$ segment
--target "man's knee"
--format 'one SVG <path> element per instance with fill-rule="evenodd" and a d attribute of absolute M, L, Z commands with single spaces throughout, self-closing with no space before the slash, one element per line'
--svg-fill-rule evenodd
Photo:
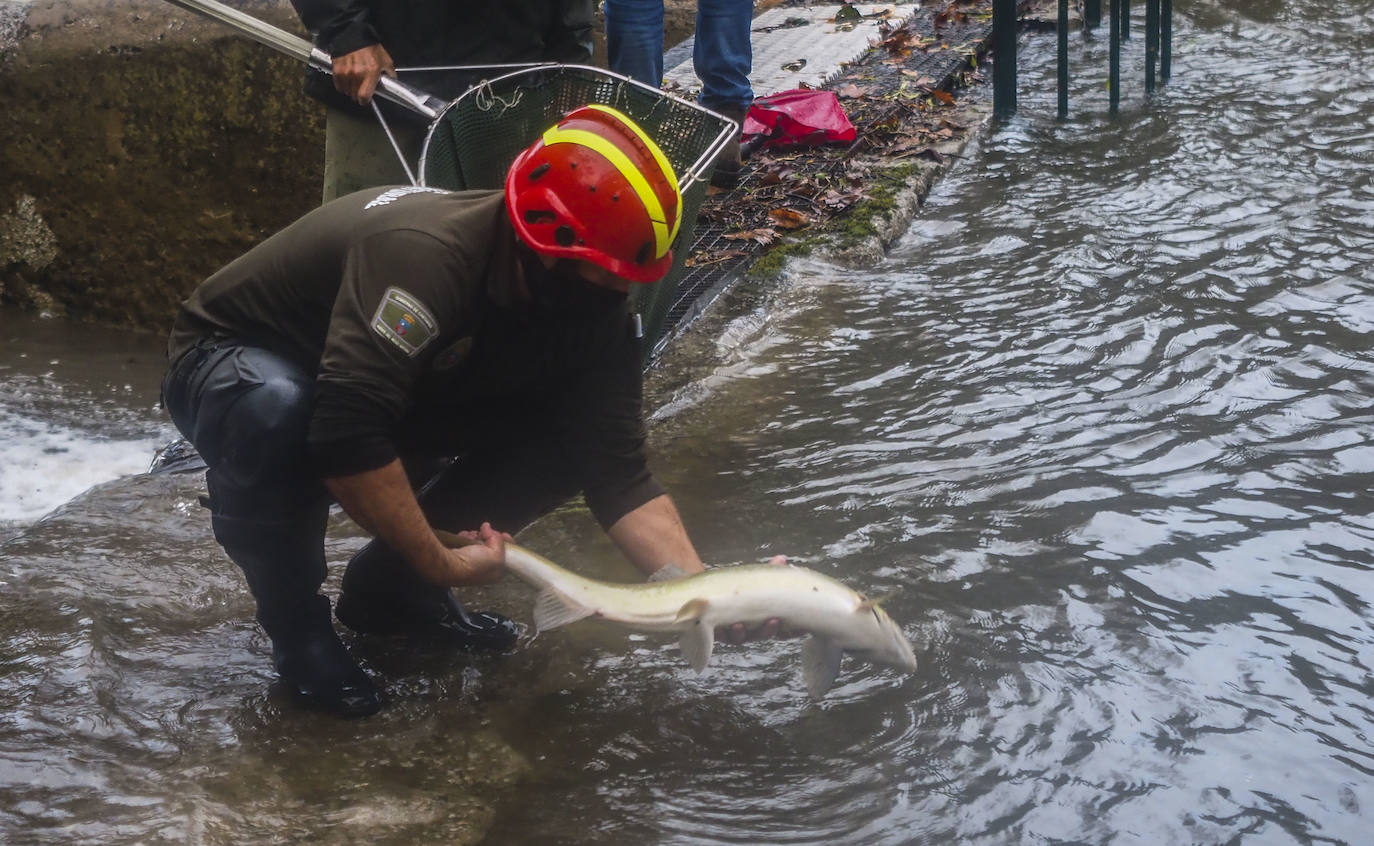
<path fill-rule="evenodd" d="M 215 364 L 214 371 L 208 375 L 200 400 L 193 441 L 207 462 L 228 483 L 243 489 L 268 485 L 300 483 L 309 477 L 306 445 L 313 392 L 313 378 L 298 367 L 273 353 L 250 347 L 239 347 Z"/>

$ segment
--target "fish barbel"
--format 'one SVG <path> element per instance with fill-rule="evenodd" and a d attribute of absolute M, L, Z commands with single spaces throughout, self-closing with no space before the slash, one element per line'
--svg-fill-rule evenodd
<path fill-rule="evenodd" d="M 833 686 L 844 652 L 871 662 L 910 672 L 918 665 L 910 643 L 898 626 L 877 603 L 823 574 L 799 566 L 762 564 L 717 568 L 689 576 L 631 584 L 610 583 L 580 576 L 521 546 L 506 543 L 506 568 L 539 592 L 534 609 L 535 626 L 542 632 L 590 617 L 644 632 L 677 632 L 683 655 L 698 674 L 705 669 L 713 651 L 716 627 L 736 624 L 757 625 L 778 617 L 790 628 L 810 634 L 803 646 L 803 675 L 809 695 L 818 700 Z"/>

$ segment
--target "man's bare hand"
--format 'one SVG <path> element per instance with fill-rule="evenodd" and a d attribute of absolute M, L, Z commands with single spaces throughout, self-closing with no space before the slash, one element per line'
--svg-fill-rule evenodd
<path fill-rule="evenodd" d="M 489 523 L 483 523 L 479 531 L 460 533 L 464 538 L 473 542 L 457 548 L 446 547 L 444 551 L 444 570 L 442 583 L 448 586 L 467 586 L 489 584 L 500 580 L 505 570 L 505 544 L 509 536 L 493 529 Z"/>
<path fill-rule="evenodd" d="M 751 631 L 744 623 L 737 623 L 717 630 L 717 637 L 731 644 L 740 644 L 754 640 L 763 640 L 775 638 L 784 630 L 780 618 L 773 618 L 766 621 L 756 629 Z M 778 555 L 771 558 L 768 563 L 774 566 L 786 566 L 786 556 Z"/>
<path fill-rule="evenodd" d="M 369 103 L 383 74 L 394 75 L 395 71 L 394 64 L 388 52 L 379 44 L 374 44 L 346 54 L 333 58 L 333 76 L 336 89 L 361 105 Z"/>

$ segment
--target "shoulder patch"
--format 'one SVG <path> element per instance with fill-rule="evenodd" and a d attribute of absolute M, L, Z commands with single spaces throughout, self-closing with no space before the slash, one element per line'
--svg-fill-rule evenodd
<path fill-rule="evenodd" d="M 437 323 L 429 310 L 417 299 L 399 287 L 392 286 L 387 289 L 372 320 L 372 328 L 382 337 L 394 345 L 406 355 L 413 358 L 439 334 Z"/>

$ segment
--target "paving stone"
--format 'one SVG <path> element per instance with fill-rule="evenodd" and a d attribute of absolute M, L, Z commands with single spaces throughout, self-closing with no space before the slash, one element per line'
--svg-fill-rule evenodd
<path fill-rule="evenodd" d="M 805 86 L 820 87 L 836 74 L 842 64 L 861 56 L 879 36 L 880 14 L 894 22 L 903 20 L 918 8 L 920 4 L 858 3 L 853 6 L 864 16 L 860 19 L 836 23 L 835 14 L 842 6 L 833 4 L 774 8 L 756 17 L 753 23 L 753 67 L 750 78 L 756 97 Z M 689 39 L 665 55 L 665 78 L 670 88 L 675 87 L 694 94 L 700 90 L 701 84 L 694 71 L 691 56 L 693 39 Z"/>

